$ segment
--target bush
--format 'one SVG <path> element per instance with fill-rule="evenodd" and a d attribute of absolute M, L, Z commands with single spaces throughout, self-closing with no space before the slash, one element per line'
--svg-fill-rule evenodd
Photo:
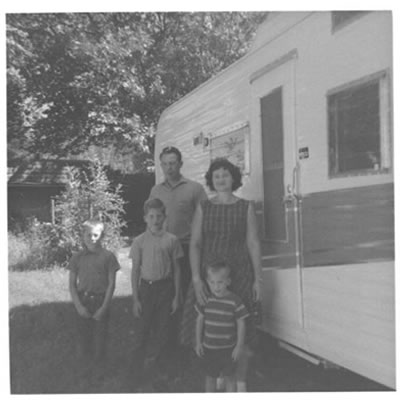
<path fill-rule="evenodd" d="M 30 252 L 30 243 L 26 238 L 24 234 L 18 233 L 20 234 L 15 234 L 11 232 L 8 232 L 8 261 L 9 269 L 24 269 L 24 265 L 26 264 L 27 259 Z"/>
<path fill-rule="evenodd" d="M 8 233 L 8 250 L 9 260 L 8 258 L 9 269 L 14 270 L 30 270 L 50 268 L 58 265 L 62 266 L 65 265 L 67 258 L 71 253 L 68 249 L 61 245 L 60 234 L 58 227 L 49 223 L 41 223 L 34 219 L 29 222 L 25 231 L 21 233 L 15 234 L 11 232 Z"/>
<path fill-rule="evenodd" d="M 90 218 L 97 218 L 103 221 L 105 225 L 105 235 L 103 240 L 104 246 L 115 252 L 124 243 L 121 234 L 121 230 L 125 223 L 122 218 L 124 202 L 120 195 L 120 186 L 112 189 L 111 184 L 106 175 L 103 167 L 99 162 L 95 161 L 86 173 L 69 170 L 67 189 L 57 197 L 55 203 L 56 223 L 40 222 L 35 219 L 29 222 L 23 233 L 16 234 L 9 232 L 9 268 L 15 270 L 28 270 L 48 268 L 56 266 L 66 266 L 73 252 L 81 249 L 81 234 L 83 222 Z"/>
<path fill-rule="evenodd" d="M 62 242 L 62 245 L 71 252 L 79 249 L 81 245 L 81 228 L 84 221 L 91 218 L 97 218 L 104 222 L 105 226 L 105 235 L 103 240 L 104 246 L 115 252 L 122 244 L 121 231 L 125 224 L 122 218 L 124 211 L 124 201 L 121 196 L 121 186 L 119 185 L 113 188 L 107 176 L 103 165 L 96 160 L 90 167 L 88 173 L 78 172 L 70 169 L 67 189 L 56 198 L 55 207 L 56 224 L 59 230 L 59 238 Z"/>

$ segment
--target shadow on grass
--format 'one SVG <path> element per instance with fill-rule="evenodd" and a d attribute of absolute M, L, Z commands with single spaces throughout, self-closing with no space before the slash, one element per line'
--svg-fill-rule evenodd
<path fill-rule="evenodd" d="M 75 312 L 72 303 L 46 303 L 36 306 L 21 306 L 13 308 L 10 312 L 10 381 L 12 394 L 56 394 L 79 393 L 132 393 L 130 372 L 131 352 L 134 342 L 134 324 L 131 312 L 131 297 L 118 297 L 113 299 L 111 312 L 109 349 L 107 364 L 103 366 L 89 366 L 77 361 L 75 347 Z M 387 388 L 344 370 L 326 370 L 305 361 L 279 348 L 274 340 L 263 334 L 258 351 L 252 362 L 248 380 L 248 390 L 254 392 L 337 391 L 363 391 L 388 390 Z M 169 382 L 169 387 L 158 392 L 203 392 L 204 375 L 198 371 L 196 360 L 193 354 L 189 366 L 185 369 L 179 382 Z M 178 368 L 177 361 L 171 360 L 170 369 Z"/>
<path fill-rule="evenodd" d="M 111 312 L 109 354 L 106 367 L 90 367 L 79 361 L 76 355 L 75 328 L 76 313 L 72 303 L 46 303 L 36 306 L 22 306 L 16 307 L 10 311 L 10 381 L 12 394 L 65 393 L 121 393 L 130 391 L 129 382 L 129 374 L 130 352 L 133 342 L 133 323 L 131 315 L 131 297 L 113 299 Z"/>

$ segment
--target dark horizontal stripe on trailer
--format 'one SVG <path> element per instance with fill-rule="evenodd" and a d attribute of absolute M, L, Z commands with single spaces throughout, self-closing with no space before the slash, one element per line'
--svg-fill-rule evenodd
<path fill-rule="evenodd" d="M 393 184 L 384 184 L 365 187 L 319 193 L 307 196 L 303 199 L 302 207 L 304 266 L 349 264 L 385 260 L 394 260 L 394 195 Z"/>
<path fill-rule="evenodd" d="M 296 259 L 295 254 L 291 253 L 293 254 L 281 254 L 272 256 L 270 255 L 266 255 L 262 260 L 262 267 L 265 268 L 271 268 L 276 267 L 280 269 L 285 269 L 296 268 Z"/>
<path fill-rule="evenodd" d="M 328 267 L 340 266 L 345 265 L 359 264 L 380 263 L 391 262 L 394 260 L 392 259 L 370 259 L 368 260 L 345 260 L 338 262 L 328 262 L 324 264 L 322 264 L 306 265 L 305 268 L 309 268 Z"/>

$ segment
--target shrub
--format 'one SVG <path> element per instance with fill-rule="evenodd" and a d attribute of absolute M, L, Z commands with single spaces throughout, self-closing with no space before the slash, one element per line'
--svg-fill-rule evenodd
<path fill-rule="evenodd" d="M 59 235 L 60 233 L 58 227 L 49 223 L 41 223 L 34 219 L 27 223 L 27 227 L 24 232 L 16 234 L 8 231 L 8 253 L 9 257 L 8 261 L 9 269 L 14 270 L 31 270 L 49 268 L 59 265 L 65 264 L 67 256 L 71 253 L 64 247 L 60 246 Z"/>
<path fill-rule="evenodd" d="M 30 243 L 26 238 L 24 234 L 18 233 L 20 234 L 15 234 L 11 232 L 8 232 L 8 261 L 9 269 L 24 269 L 24 265 L 26 264 L 27 259 L 30 252 Z"/>
<path fill-rule="evenodd" d="M 125 224 L 122 218 L 124 211 L 124 201 L 120 194 L 121 188 L 119 184 L 113 189 L 111 183 L 107 177 L 104 166 L 96 159 L 87 173 L 78 172 L 73 170 L 69 171 L 69 178 L 66 190 L 59 195 L 55 201 L 55 211 L 58 239 L 64 248 L 68 249 L 69 253 L 79 249 L 81 245 L 81 229 L 83 222 L 90 218 L 97 218 L 104 222 L 105 226 L 105 235 L 103 240 L 104 246 L 109 248 L 114 251 L 122 245 L 121 230 Z"/>
<path fill-rule="evenodd" d="M 123 243 L 121 235 L 121 230 L 125 223 L 122 219 L 124 202 L 120 194 L 120 186 L 112 188 L 103 167 L 99 161 L 95 161 L 86 173 L 70 169 L 68 173 L 68 181 L 66 189 L 55 200 L 55 223 L 40 222 L 35 219 L 30 222 L 24 232 L 19 234 L 9 233 L 9 268 L 16 270 L 27 270 L 49 268 L 56 266 L 65 266 L 73 252 L 81 249 L 81 228 L 84 221 L 90 218 L 97 218 L 103 221 L 105 225 L 105 235 L 103 240 L 104 246 L 115 252 Z"/>

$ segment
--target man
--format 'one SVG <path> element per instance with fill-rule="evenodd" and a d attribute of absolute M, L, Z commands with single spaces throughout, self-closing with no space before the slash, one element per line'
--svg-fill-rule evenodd
<path fill-rule="evenodd" d="M 208 198 L 202 185 L 183 176 L 180 171 L 183 164 L 181 152 L 176 147 L 165 147 L 160 154 L 160 162 L 165 180 L 161 183 L 154 186 L 150 193 L 149 199 L 158 198 L 165 204 L 167 217 L 166 222 L 165 229 L 169 232 L 177 236 L 180 241 L 184 256 L 181 259 L 180 267 L 182 303 L 184 302 L 189 285 L 191 281 L 191 271 L 189 257 L 189 247 L 192 219 L 198 203 Z M 169 345 L 168 351 L 169 355 L 165 354 L 166 360 L 177 357 L 177 361 L 180 365 L 180 373 L 182 373 L 187 362 L 188 352 L 179 345 L 179 326 L 182 316 L 182 306 L 180 310 L 174 314 L 172 318 L 168 341 Z M 170 368 L 171 373 L 173 369 Z"/>
<path fill-rule="evenodd" d="M 151 190 L 149 198 L 159 198 L 165 204 L 167 212 L 166 230 L 179 238 L 183 249 L 184 255 L 181 264 L 181 291 L 184 300 L 191 278 L 191 272 L 189 260 L 189 247 L 192 219 L 198 203 L 208 198 L 202 185 L 183 176 L 180 171 L 183 164 L 181 152 L 176 147 L 165 147 L 160 154 L 160 161 L 165 179 L 162 183 L 155 185 Z"/>

